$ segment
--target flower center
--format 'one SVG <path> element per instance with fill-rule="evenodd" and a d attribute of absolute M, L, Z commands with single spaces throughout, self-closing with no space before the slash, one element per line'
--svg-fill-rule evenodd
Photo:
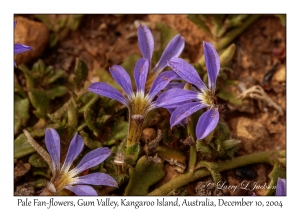
<path fill-rule="evenodd" d="M 150 103 L 148 99 L 148 96 L 145 97 L 143 92 L 137 92 L 135 96 L 135 97 L 132 98 L 130 105 L 131 112 L 131 116 L 138 115 L 136 116 L 140 115 L 144 118 L 146 115 L 148 111 L 148 109 L 150 105 Z"/>
<path fill-rule="evenodd" d="M 198 94 L 198 99 L 204 104 L 205 104 L 210 107 L 214 107 L 215 106 L 214 101 L 214 95 L 212 91 L 213 90 L 208 89 L 204 91 L 203 92 Z"/>

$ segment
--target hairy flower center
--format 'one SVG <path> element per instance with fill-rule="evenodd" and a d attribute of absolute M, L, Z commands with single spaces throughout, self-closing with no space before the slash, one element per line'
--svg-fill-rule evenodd
<path fill-rule="evenodd" d="M 147 94 L 145 97 L 143 92 L 137 92 L 135 96 L 136 97 L 133 97 L 130 104 L 131 108 L 131 115 L 143 115 L 141 116 L 145 117 L 148 111 L 149 105 L 150 107 L 150 102 L 149 102 Z"/>
<path fill-rule="evenodd" d="M 208 89 L 204 91 L 203 92 L 198 94 L 198 98 L 201 102 L 201 103 L 205 104 L 210 107 L 214 107 L 215 106 L 214 101 L 214 96 L 213 92 L 209 89 Z"/>
<path fill-rule="evenodd" d="M 62 174 L 61 174 L 52 180 L 52 184 L 54 185 L 51 185 L 55 188 L 57 193 L 58 193 L 66 186 L 71 182 L 73 178 L 73 177 L 69 175 L 71 174 L 66 173 Z"/>

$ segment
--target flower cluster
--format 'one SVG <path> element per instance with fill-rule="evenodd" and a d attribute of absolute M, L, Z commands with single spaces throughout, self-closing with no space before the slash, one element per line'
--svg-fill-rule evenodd
<path fill-rule="evenodd" d="M 204 53 L 207 71 L 208 73 L 208 86 L 206 86 L 199 76 L 194 67 L 181 58 L 172 57 L 168 62 L 168 64 L 182 79 L 195 86 L 199 90 L 188 90 L 177 88 L 173 88 L 160 95 L 157 100 L 157 106 L 172 109 L 176 108 L 173 112 L 170 119 L 171 128 L 172 127 L 182 122 L 187 117 L 199 110 L 205 108 L 210 108 L 202 114 L 198 121 L 196 128 L 196 134 L 197 140 L 204 139 L 208 134 L 214 130 L 218 123 L 219 119 L 219 114 L 217 105 L 214 103 L 214 99 L 216 87 L 216 81 L 220 68 L 220 62 L 218 54 L 211 43 L 204 42 Z"/>
<path fill-rule="evenodd" d="M 84 143 L 82 137 L 76 133 L 71 142 L 63 165 L 60 168 L 60 138 L 56 130 L 52 128 L 47 128 L 45 135 L 45 141 L 47 149 L 51 157 L 51 165 L 49 166 L 52 172 L 52 178 L 45 189 L 43 191 L 41 195 L 55 195 L 64 189 L 69 190 L 73 192 L 77 195 L 83 196 L 88 195 L 98 195 L 96 191 L 89 185 L 103 185 L 115 187 L 119 187 L 118 186 L 117 182 L 110 176 L 106 174 L 98 172 L 79 177 L 77 175 L 84 171 L 97 165 L 104 161 L 111 153 L 110 148 L 101 148 L 95 149 L 91 151 L 85 155 L 77 166 L 71 170 L 70 169 L 73 162 L 81 152 L 84 146 Z"/>
<path fill-rule="evenodd" d="M 115 65 L 109 69 L 110 72 L 115 81 L 122 87 L 126 94 L 126 98 L 118 91 L 111 86 L 103 82 L 92 83 L 88 90 L 99 95 L 114 99 L 128 107 L 129 111 L 130 120 L 134 121 L 136 128 L 132 131 L 139 134 L 132 135 L 129 127 L 128 142 L 132 142 L 137 143 L 141 132 L 143 121 L 149 111 L 157 108 L 156 103 L 154 99 L 158 93 L 168 85 L 170 81 L 178 77 L 177 74 L 172 71 L 166 71 L 156 76 L 151 86 L 150 90 L 146 93 L 146 84 L 152 56 L 154 48 L 154 44 L 153 37 L 149 28 L 141 24 L 138 28 L 138 43 L 143 56 L 143 58 L 139 59 L 134 69 L 134 77 L 136 86 L 136 90 L 134 92 L 132 86 L 130 77 L 124 68 L 118 65 Z M 184 46 L 184 40 L 180 35 L 176 35 L 170 42 L 164 51 L 158 63 L 151 71 L 153 74 L 157 74 L 163 70 L 163 68 L 167 66 L 167 61 L 172 57 L 180 54 Z"/>
<path fill-rule="evenodd" d="M 28 51 L 34 49 L 31 47 L 26 45 L 20 44 L 14 44 L 14 54 L 17 54 Z M 17 23 L 17 21 L 14 21 L 14 29 Z M 16 66 L 16 64 L 14 61 L 14 66 Z"/>

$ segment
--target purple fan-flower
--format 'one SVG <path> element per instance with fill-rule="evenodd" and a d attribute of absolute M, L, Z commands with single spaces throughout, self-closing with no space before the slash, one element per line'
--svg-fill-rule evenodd
<path fill-rule="evenodd" d="M 181 53 L 183 49 L 185 44 L 184 39 L 181 35 L 178 34 L 169 42 L 162 54 L 160 59 L 156 65 L 155 64 L 154 68 L 149 71 L 150 74 L 155 75 L 159 74 L 167 65 L 167 61 L 171 59 L 173 57 L 178 57 Z M 140 50 L 143 56 L 143 58 L 148 59 L 149 65 L 149 69 L 151 66 L 151 62 L 152 56 L 154 49 L 154 39 L 152 34 L 150 30 L 146 25 L 140 24 L 138 28 L 138 42 Z"/>
<path fill-rule="evenodd" d="M 191 90 L 186 90 L 178 88 L 174 88 L 165 92 L 158 97 L 157 102 L 157 107 L 172 108 L 176 108 L 172 114 L 170 120 L 171 127 L 172 127 L 178 124 L 184 119 L 199 110 L 205 108 L 210 108 L 202 114 L 198 121 L 196 128 L 196 134 L 197 140 L 203 139 L 214 130 L 218 123 L 219 119 L 219 114 L 217 105 L 214 102 L 214 98 L 216 86 L 216 81 L 220 68 L 220 61 L 217 53 L 212 44 L 208 42 L 203 42 L 206 66 L 208 74 L 208 86 L 205 85 L 192 65 L 191 65 L 184 60 L 180 58 L 173 57 L 168 61 L 168 65 L 184 80 L 194 85 L 199 91 Z M 182 106 L 181 102 L 186 102 Z"/>
<path fill-rule="evenodd" d="M 172 71 L 167 71 L 163 72 L 156 77 L 152 84 L 150 89 L 146 94 L 145 88 L 148 72 L 148 66 L 149 64 L 148 59 L 141 58 L 137 63 L 134 69 L 134 77 L 136 85 L 136 90 L 134 93 L 131 83 L 130 77 L 126 71 L 121 66 L 115 65 L 109 69 L 110 72 L 115 81 L 123 88 L 126 94 L 125 98 L 121 93 L 111 86 L 103 82 L 92 83 L 88 90 L 99 95 L 114 99 L 118 101 L 128 107 L 129 113 L 129 128 L 127 140 L 127 146 L 135 145 L 139 142 L 142 130 L 143 123 L 146 116 L 148 112 L 156 108 L 156 103 L 154 100 L 155 96 L 172 80 L 178 76 Z"/>
<path fill-rule="evenodd" d="M 286 196 L 286 179 L 278 178 L 277 182 L 276 191 L 275 195 L 278 196 Z"/>
<path fill-rule="evenodd" d="M 60 165 L 60 138 L 58 134 L 55 129 L 51 128 L 46 128 L 45 139 L 46 146 L 51 158 L 51 164 L 49 165 L 53 176 L 47 186 L 43 191 L 41 195 L 55 195 L 64 189 L 69 190 L 73 192 L 77 195 L 83 196 L 92 195 L 98 195 L 96 191 L 90 185 L 103 185 L 107 186 L 118 187 L 117 182 L 110 176 L 106 174 L 98 172 L 79 177 L 78 175 L 85 170 L 93 167 L 99 164 L 105 160 L 111 153 L 110 148 L 98 148 L 91 151 L 84 156 L 78 165 L 74 168 L 70 170 L 71 165 L 81 152 L 84 146 L 84 143 L 82 137 L 76 133 L 71 142 L 64 162 L 61 168 Z"/>
<path fill-rule="evenodd" d="M 17 54 L 28 51 L 34 49 L 31 47 L 26 45 L 20 44 L 14 44 L 14 54 Z M 17 21 L 14 21 L 14 29 L 17 23 Z M 16 64 L 14 61 L 14 66 L 16 66 Z"/>
<path fill-rule="evenodd" d="M 131 117 L 140 119 L 145 117 L 148 112 L 156 107 L 156 102 L 153 100 L 158 93 L 173 79 L 177 77 L 175 73 L 171 71 L 166 71 L 158 75 L 154 81 L 148 93 L 145 93 L 145 85 L 147 77 L 149 64 L 148 59 L 141 58 L 137 63 L 134 69 L 134 77 L 137 89 L 134 93 L 131 83 L 130 77 L 124 68 L 118 65 L 115 65 L 109 69 L 110 72 L 115 81 L 123 88 L 126 94 L 125 98 L 121 93 L 111 86 L 103 82 L 99 82 L 91 84 L 88 90 L 102 96 L 105 96 L 116 100 L 127 106 L 130 112 Z"/>

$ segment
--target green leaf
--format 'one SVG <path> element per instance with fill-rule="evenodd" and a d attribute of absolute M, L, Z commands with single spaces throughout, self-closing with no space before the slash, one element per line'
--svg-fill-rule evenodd
<path fill-rule="evenodd" d="M 48 165 L 46 161 L 37 153 L 32 154 L 29 158 L 29 162 L 32 166 L 41 168 L 42 167 L 48 167 Z"/>
<path fill-rule="evenodd" d="M 276 191 L 276 187 L 278 178 L 286 178 L 286 167 L 285 167 L 281 164 L 279 162 L 275 162 L 272 172 L 269 174 L 270 182 L 268 186 L 270 186 L 267 191 L 266 190 L 265 196 L 270 195 L 274 195 L 275 191 Z"/>
<path fill-rule="evenodd" d="M 81 135 L 84 141 L 84 143 L 88 148 L 92 150 L 93 149 L 94 149 L 98 148 L 102 146 L 100 142 L 99 141 L 95 141 L 90 138 L 89 138 L 88 134 L 83 131 L 80 131 L 80 135 Z"/>
<path fill-rule="evenodd" d="M 123 118 L 119 118 L 118 121 L 116 121 L 111 130 L 110 134 L 109 134 L 107 139 L 104 144 L 109 146 L 110 145 L 115 144 L 118 140 L 122 140 L 122 139 L 126 138 L 126 137 L 128 133 L 128 122 L 124 121 L 124 119 Z"/>
<path fill-rule="evenodd" d="M 74 78 L 75 88 L 78 90 L 83 87 L 85 81 L 86 81 L 88 74 L 89 69 L 88 68 L 85 62 L 77 58 L 76 57 L 75 71 L 74 69 L 75 76 Z"/>
<path fill-rule="evenodd" d="M 15 140 L 14 143 L 14 158 L 17 159 L 25 156 L 34 152 L 35 152 L 35 149 L 31 146 L 26 137 L 22 132 Z"/>
<path fill-rule="evenodd" d="M 45 118 L 47 113 L 49 112 L 50 104 L 49 97 L 48 99 L 46 91 L 37 89 L 31 89 L 29 92 L 29 98 L 31 102 L 31 103 L 36 110 L 35 115 L 40 118 Z"/>
<path fill-rule="evenodd" d="M 167 160 L 171 160 L 172 159 L 177 161 L 181 163 L 185 163 L 186 157 L 183 153 L 177 150 L 164 146 L 161 146 L 161 145 L 157 147 L 155 152 L 162 158 Z"/>
<path fill-rule="evenodd" d="M 223 89 L 220 89 L 220 90 L 217 95 L 220 98 L 233 104 L 240 105 L 242 104 L 242 100 L 241 102 L 238 98 L 237 100 L 237 96 L 231 92 L 229 92 Z"/>
<path fill-rule="evenodd" d="M 56 98 L 56 97 L 60 97 L 63 96 L 68 93 L 68 88 L 65 86 L 56 86 L 52 88 L 46 90 L 47 97 L 52 100 Z"/>
<path fill-rule="evenodd" d="M 210 172 L 213 179 L 215 183 L 218 183 L 220 181 L 221 177 L 220 173 L 218 171 L 218 165 L 214 163 L 205 161 L 202 161 L 197 164 L 197 169 L 204 167 Z"/>
<path fill-rule="evenodd" d="M 35 181 L 35 186 L 34 184 L 35 188 L 42 188 L 46 187 L 48 182 L 49 182 L 49 180 L 42 178 L 40 179 L 39 179 Z"/>
<path fill-rule="evenodd" d="M 80 106 L 82 106 L 79 110 L 78 112 L 81 113 L 83 113 L 90 107 L 100 98 L 99 95 L 96 94 L 91 92 L 86 92 L 86 93 L 82 95 L 79 99 Z"/>
<path fill-rule="evenodd" d="M 74 14 L 70 15 L 68 19 L 66 24 L 67 28 L 69 28 L 74 31 L 77 30 L 78 27 L 80 23 L 83 16 L 83 14 Z"/>
<path fill-rule="evenodd" d="M 94 135 L 97 136 L 99 135 L 99 132 L 97 127 L 96 126 L 96 116 L 97 118 L 95 111 L 95 110 L 90 107 L 89 108 L 85 110 L 84 115 L 84 119 L 86 123 L 87 126 L 92 130 Z"/>
<path fill-rule="evenodd" d="M 221 67 L 227 66 L 231 61 L 235 53 L 236 49 L 236 45 L 233 43 L 229 46 L 221 53 L 220 58 L 220 63 Z"/>
<path fill-rule="evenodd" d="M 124 195 L 128 196 L 132 196 L 136 195 L 143 196 L 147 195 L 149 190 L 149 187 L 157 182 L 162 178 L 164 177 L 165 173 L 163 169 L 163 162 L 160 158 L 156 157 L 150 157 L 142 156 L 138 161 L 135 167 L 136 168 L 130 168 L 129 171 L 129 175 L 130 179 L 125 191 Z"/>
<path fill-rule="evenodd" d="M 14 109 L 14 134 L 18 133 L 22 127 L 26 126 L 27 121 L 29 118 L 30 117 L 29 112 L 29 107 L 30 103 L 28 98 L 22 99 L 18 98 L 20 97 L 15 96 Z"/>
<path fill-rule="evenodd" d="M 55 82 L 59 79 L 67 77 L 67 75 L 65 71 L 60 69 L 56 70 L 55 71 L 53 70 L 51 71 L 54 71 L 54 73 L 52 76 L 48 76 L 45 80 L 44 85 L 48 85 Z"/>
<path fill-rule="evenodd" d="M 77 116 L 77 111 L 74 104 L 72 100 L 70 100 L 68 105 L 68 109 L 67 113 L 68 117 L 68 126 L 69 126 L 74 129 L 76 128 L 78 123 Z"/>

